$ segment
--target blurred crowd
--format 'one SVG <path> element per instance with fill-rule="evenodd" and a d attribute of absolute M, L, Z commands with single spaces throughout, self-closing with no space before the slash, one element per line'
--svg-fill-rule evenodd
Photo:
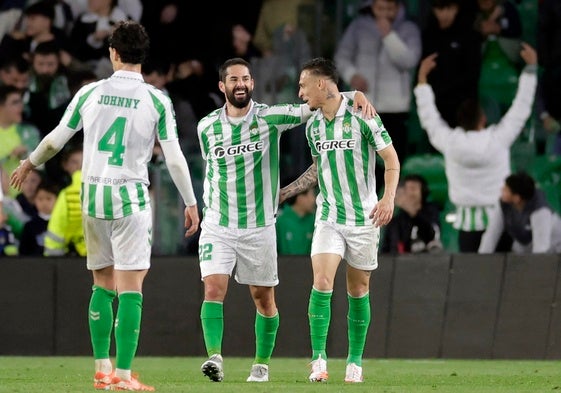
<path fill-rule="evenodd" d="M 131 18 L 144 24 L 151 38 L 151 53 L 143 68 L 144 80 L 165 92 L 173 101 L 182 149 L 190 165 L 197 198 L 202 196 L 202 161 L 196 133 L 197 121 L 224 103 L 218 87 L 218 66 L 230 57 L 241 57 L 252 63 L 255 82 L 254 100 L 269 104 L 298 102 L 298 80 L 301 64 L 315 56 L 334 58 L 342 80 L 342 90 L 362 90 L 375 106 L 389 132 L 405 172 L 396 200 L 397 212 L 391 225 L 384 229 L 380 251 L 391 253 L 432 252 L 554 251 L 561 241 L 557 226 L 561 204 L 561 6 L 560 0 L 329 0 L 256 0 L 218 4 L 165 0 L 3 0 L 0 5 L 0 170 L 4 197 L 0 204 L 0 255 L 84 255 L 79 208 L 81 145 L 80 132 L 65 151 L 29 177 L 21 194 L 8 186 L 9 175 L 18 164 L 58 123 L 73 94 L 85 84 L 112 75 L 108 52 L 108 37 L 115 22 Z M 477 191 L 489 197 L 483 203 L 476 197 L 456 198 L 453 190 L 440 199 L 431 192 L 444 183 L 456 188 L 456 173 L 475 173 L 499 165 L 474 154 L 484 146 L 472 145 L 472 160 L 462 154 L 461 161 L 432 138 L 436 131 L 420 110 L 427 105 L 426 92 L 415 90 L 421 83 L 430 86 L 436 111 L 447 128 L 446 133 L 489 133 L 490 125 L 504 123 L 522 85 L 522 75 L 532 72 L 538 80 L 535 90 L 525 87 L 527 116 L 515 124 L 509 123 L 510 139 L 504 143 L 491 138 L 489 143 L 503 146 L 505 172 L 498 173 L 493 185 Z M 309 254 L 315 209 L 313 192 L 297 196 L 280 207 L 277 226 L 279 254 Z M 196 253 L 196 243 L 163 245 L 181 226 L 171 213 L 180 207 L 160 164 L 164 158 L 156 145 L 152 166 L 155 218 L 162 243 L 155 239 L 156 254 Z M 281 148 L 281 187 L 302 173 L 312 162 L 302 126 L 284 135 Z M 548 245 L 532 248 L 532 230 L 519 230 L 537 220 L 549 222 Z M 444 156 L 442 167 L 425 172 L 410 163 L 422 156 Z M 520 182 L 507 177 L 523 168 L 530 178 Z M 465 172 L 450 172 L 452 166 L 459 165 Z M 463 175 L 472 188 L 480 184 Z M 513 209 L 512 194 L 519 197 Z M 467 223 L 469 214 L 479 217 Z M 530 54 L 535 48 L 537 64 Z M 446 229 L 456 239 L 450 241 Z"/>

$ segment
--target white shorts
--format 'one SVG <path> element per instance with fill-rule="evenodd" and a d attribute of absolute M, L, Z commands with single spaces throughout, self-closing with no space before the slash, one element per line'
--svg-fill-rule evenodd
<path fill-rule="evenodd" d="M 87 269 L 92 270 L 98 270 L 108 266 L 113 266 L 117 270 L 144 270 L 150 267 L 151 246 L 152 238 L 152 215 L 149 209 L 114 220 L 106 220 L 83 215 L 83 222 L 87 251 Z"/>
<path fill-rule="evenodd" d="M 359 226 L 349 226 L 323 221 L 317 221 L 313 237 L 311 251 L 311 256 L 318 254 L 326 253 L 337 254 L 351 266 L 357 269 L 369 271 L 376 269 L 378 265 L 377 258 L 380 236 L 380 228 L 373 225 Z"/>
<path fill-rule="evenodd" d="M 257 228 L 241 229 L 225 227 L 203 221 L 201 227 L 201 234 L 199 240 L 199 257 L 201 274 L 202 278 L 214 274 L 223 274 L 232 275 L 232 271 L 236 266 L 235 280 L 241 284 L 270 287 L 278 285 L 276 238 L 275 226 L 271 225 Z"/>

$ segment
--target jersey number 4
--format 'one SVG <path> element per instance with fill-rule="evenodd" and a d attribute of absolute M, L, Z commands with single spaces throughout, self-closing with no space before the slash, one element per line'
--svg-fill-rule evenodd
<path fill-rule="evenodd" d="M 102 152 L 112 153 L 108 160 L 108 164 L 115 166 L 122 166 L 123 162 L 123 157 L 125 150 L 125 146 L 123 142 L 124 138 L 126 119 L 125 117 L 117 117 L 116 119 L 102 137 L 98 144 L 98 150 Z"/>

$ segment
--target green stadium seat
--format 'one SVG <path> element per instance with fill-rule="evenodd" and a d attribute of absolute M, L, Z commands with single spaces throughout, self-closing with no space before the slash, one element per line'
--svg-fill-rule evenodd
<path fill-rule="evenodd" d="M 416 102 L 412 98 L 409 113 L 409 118 L 407 121 L 407 154 L 418 154 L 429 153 L 434 150 L 432 148 L 426 132 L 421 126 L 417 111 Z M 390 137 L 391 135 L 391 129 L 390 131 Z"/>
<path fill-rule="evenodd" d="M 547 201 L 552 209 L 560 215 L 561 215 L 561 182 L 556 183 L 546 182 L 537 183 L 537 187 L 544 191 Z"/>
<path fill-rule="evenodd" d="M 531 176 L 535 179 L 537 183 L 544 183 L 561 184 L 561 157 L 553 155 L 542 155 L 536 157 L 533 161 L 532 165 L 528 167 L 530 169 L 528 171 Z"/>
<path fill-rule="evenodd" d="M 511 155 L 511 169 L 514 173 L 522 170 L 526 170 L 532 167 L 536 158 L 536 144 L 533 142 L 525 140 L 519 138 L 511 147 L 510 151 Z"/>
<path fill-rule="evenodd" d="M 535 47 L 537 40 L 538 18 L 539 11 L 538 8 L 538 1 L 534 0 L 521 0 L 517 7 L 521 16 L 522 28 L 522 39 L 526 42 Z"/>
<path fill-rule="evenodd" d="M 481 100 L 492 100 L 496 102 L 500 108 L 501 116 L 510 107 L 515 95 L 518 82 L 519 71 L 516 65 L 511 62 L 500 46 L 498 41 L 489 39 L 486 44 L 481 67 L 481 72 L 479 82 L 479 95 Z M 492 118 L 488 120 L 493 122 L 497 120 Z"/>
<path fill-rule="evenodd" d="M 441 240 L 444 250 L 451 253 L 455 253 L 459 252 L 458 237 L 458 232 L 453 226 L 453 221 L 447 219 L 447 216 L 454 214 L 456 209 L 454 205 L 448 200 L 447 200 L 444 207 L 439 216 L 440 220 L 441 230 Z"/>
<path fill-rule="evenodd" d="M 535 158 L 528 171 L 530 175 L 534 178 L 538 187 L 543 190 L 550 206 L 558 213 L 561 214 L 561 157 L 553 155 L 543 155 L 535 157 Z"/>

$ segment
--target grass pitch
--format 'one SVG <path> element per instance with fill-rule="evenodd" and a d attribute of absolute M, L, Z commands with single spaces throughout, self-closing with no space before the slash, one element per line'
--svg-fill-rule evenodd
<path fill-rule="evenodd" d="M 368 359 L 364 361 L 364 384 L 347 384 L 343 382 L 345 363 L 343 359 L 330 359 L 328 365 L 330 376 L 329 382 L 322 384 L 308 382 L 308 359 L 298 358 L 273 358 L 270 365 L 270 383 L 245 383 L 250 369 L 252 358 L 225 358 L 225 380 L 221 383 L 212 383 L 199 371 L 204 358 L 178 358 L 144 357 L 135 359 L 133 368 L 141 374 L 141 381 L 155 386 L 157 392 L 190 392 L 203 393 L 230 392 L 234 393 L 273 392 L 291 393 L 312 392 L 425 393 L 433 392 L 522 393 L 561 392 L 561 361 L 553 361 L 403 360 Z M 88 357 L 0 357 L 0 392 L 19 392 L 23 393 L 48 392 L 93 392 L 93 360 Z"/>

